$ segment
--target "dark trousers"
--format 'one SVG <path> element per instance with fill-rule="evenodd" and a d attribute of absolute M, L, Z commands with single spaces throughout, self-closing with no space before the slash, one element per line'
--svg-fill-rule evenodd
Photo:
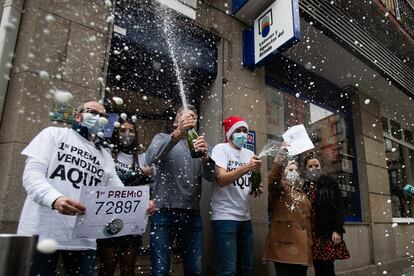
<path fill-rule="evenodd" d="M 177 237 L 182 250 L 183 263 L 185 276 L 190 276 L 201 275 L 202 238 L 202 220 L 199 211 L 182 209 L 162 209 L 155 212 L 152 217 L 151 224 L 151 234 L 150 238 L 151 250 L 152 272 L 153 276 L 169 276 L 172 250 L 174 239 Z"/>
<path fill-rule="evenodd" d="M 284 263 L 277 262 L 273 263 L 275 264 L 276 275 L 279 276 L 306 276 L 308 267 L 304 265 L 294 264 L 290 264 Z"/>
<path fill-rule="evenodd" d="M 236 275 L 241 276 L 249 276 L 252 274 L 253 258 L 253 235 L 252 224 L 250 220 L 246 221 L 220 220 L 213 220 L 212 223 L 213 228 L 218 250 L 218 261 L 219 265 L 218 276 L 232 276 Z"/>
<path fill-rule="evenodd" d="M 32 270 L 32 276 L 51 276 L 55 275 L 55 272 L 59 257 L 60 254 L 63 260 L 63 264 L 65 269 L 66 275 L 73 276 L 93 276 L 95 268 L 95 250 L 81 250 L 77 251 L 69 250 L 59 250 L 54 253 L 50 254 L 44 254 L 37 251 L 35 254 L 34 259 Z"/>
<path fill-rule="evenodd" d="M 327 261 L 313 260 L 313 263 L 315 271 L 315 276 L 334 276 L 336 275 L 334 269 L 334 261 Z"/>

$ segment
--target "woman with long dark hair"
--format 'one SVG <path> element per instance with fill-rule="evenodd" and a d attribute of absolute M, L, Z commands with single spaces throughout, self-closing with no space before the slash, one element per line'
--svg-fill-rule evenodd
<path fill-rule="evenodd" d="M 110 151 L 115 163 L 117 174 L 125 186 L 136 186 L 150 183 L 151 168 L 140 163 L 139 152 L 138 134 L 137 129 L 133 121 L 128 118 L 124 120 L 125 119 L 119 118 L 120 127 L 114 129 L 110 142 Z M 99 246 L 101 266 L 99 272 L 99 276 L 108 275 L 114 275 L 115 270 L 119 261 L 121 276 L 135 275 L 135 262 L 138 250 L 142 243 L 142 236 L 136 235 L 129 235 L 125 236 L 97 240 Z M 155 206 L 151 199 L 147 212 L 149 214 L 153 213 Z"/>
<path fill-rule="evenodd" d="M 315 271 L 315 276 L 335 276 L 334 263 L 335 259 L 349 259 L 350 255 L 343 239 L 344 229 L 344 218 L 341 191 L 337 182 L 331 177 L 321 173 L 321 163 L 314 153 L 306 156 L 304 160 L 304 170 L 303 175 L 305 180 L 303 188 L 309 199 L 312 205 L 313 243 L 312 249 L 313 257 L 313 263 Z"/>

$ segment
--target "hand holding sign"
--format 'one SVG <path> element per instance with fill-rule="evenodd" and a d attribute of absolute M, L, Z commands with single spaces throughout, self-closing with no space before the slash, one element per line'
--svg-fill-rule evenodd
<path fill-rule="evenodd" d="M 149 185 L 133 187 L 108 187 L 104 186 L 90 187 L 84 187 L 81 193 L 80 201 L 86 203 L 86 215 L 77 217 L 75 227 L 72 236 L 75 238 L 87 238 L 91 239 L 104 238 L 128 235 L 142 235 L 146 227 L 148 216 L 146 212 L 149 205 Z"/>
<path fill-rule="evenodd" d="M 314 146 L 307 133 L 305 128 L 303 124 L 299 124 L 301 125 L 297 125 L 290 128 L 283 134 L 283 138 L 285 142 L 289 145 L 288 148 L 289 155 L 293 156 L 304 152 L 314 148 Z"/>
<path fill-rule="evenodd" d="M 57 210 L 60 213 L 64 215 L 81 215 L 85 214 L 86 209 L 84 205 L 70 198 L 61 196 L 56 199 L 53 203 L 53 209 Z"/>
<path fill-rule="evenodd" d="M 156 208 L 156 206 L 154 200 L 150 200 L 149 203 L 148 207 L 146 211 L 146 214 L 150 216 L 155 212 Z"/>

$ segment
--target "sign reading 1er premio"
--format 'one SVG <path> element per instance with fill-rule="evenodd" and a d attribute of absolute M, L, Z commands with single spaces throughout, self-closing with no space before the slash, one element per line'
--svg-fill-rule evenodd
<path fill-rule="evenodd" d="M 297 0 L 277 0 L 268 8 L 254 20 L 254 42 L 255 62 L 256 64 L 283 45 L 296 37 L 295 32 L 299 32 L 298 11 Z"/>
<path fill-rule="evenodd" d="M 80 200 L 78 200 L 86 206 L 86 214 L 77 217 L 72 237 L 77 238 L 97 239 L 129 235 L 142 235 L 146 228 L 148 217 L 146 213 L 149 201 L 149 185 L 143 186 L 127 187 L 109 187 L 105 186 L 89 187 L 84 187 L 81 193 Z"/>

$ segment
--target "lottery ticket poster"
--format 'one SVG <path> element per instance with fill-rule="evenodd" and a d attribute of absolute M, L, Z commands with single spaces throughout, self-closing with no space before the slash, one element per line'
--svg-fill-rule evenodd
<path fill-rule="evenodd" d="M 86 206 L 86 214 L 77 217 L 75 226 L 71 237 L 77 239 L 83 238 L 90 239 L 98 239 L 123 236 L 128 235 L 142 235 L 145 231 L 148 219 L 146 212 L 149 200 L 149 185 L 126 187 L 108 187 L 104 186 L 90 187 L 83 187 L 79 201 Z"/>

